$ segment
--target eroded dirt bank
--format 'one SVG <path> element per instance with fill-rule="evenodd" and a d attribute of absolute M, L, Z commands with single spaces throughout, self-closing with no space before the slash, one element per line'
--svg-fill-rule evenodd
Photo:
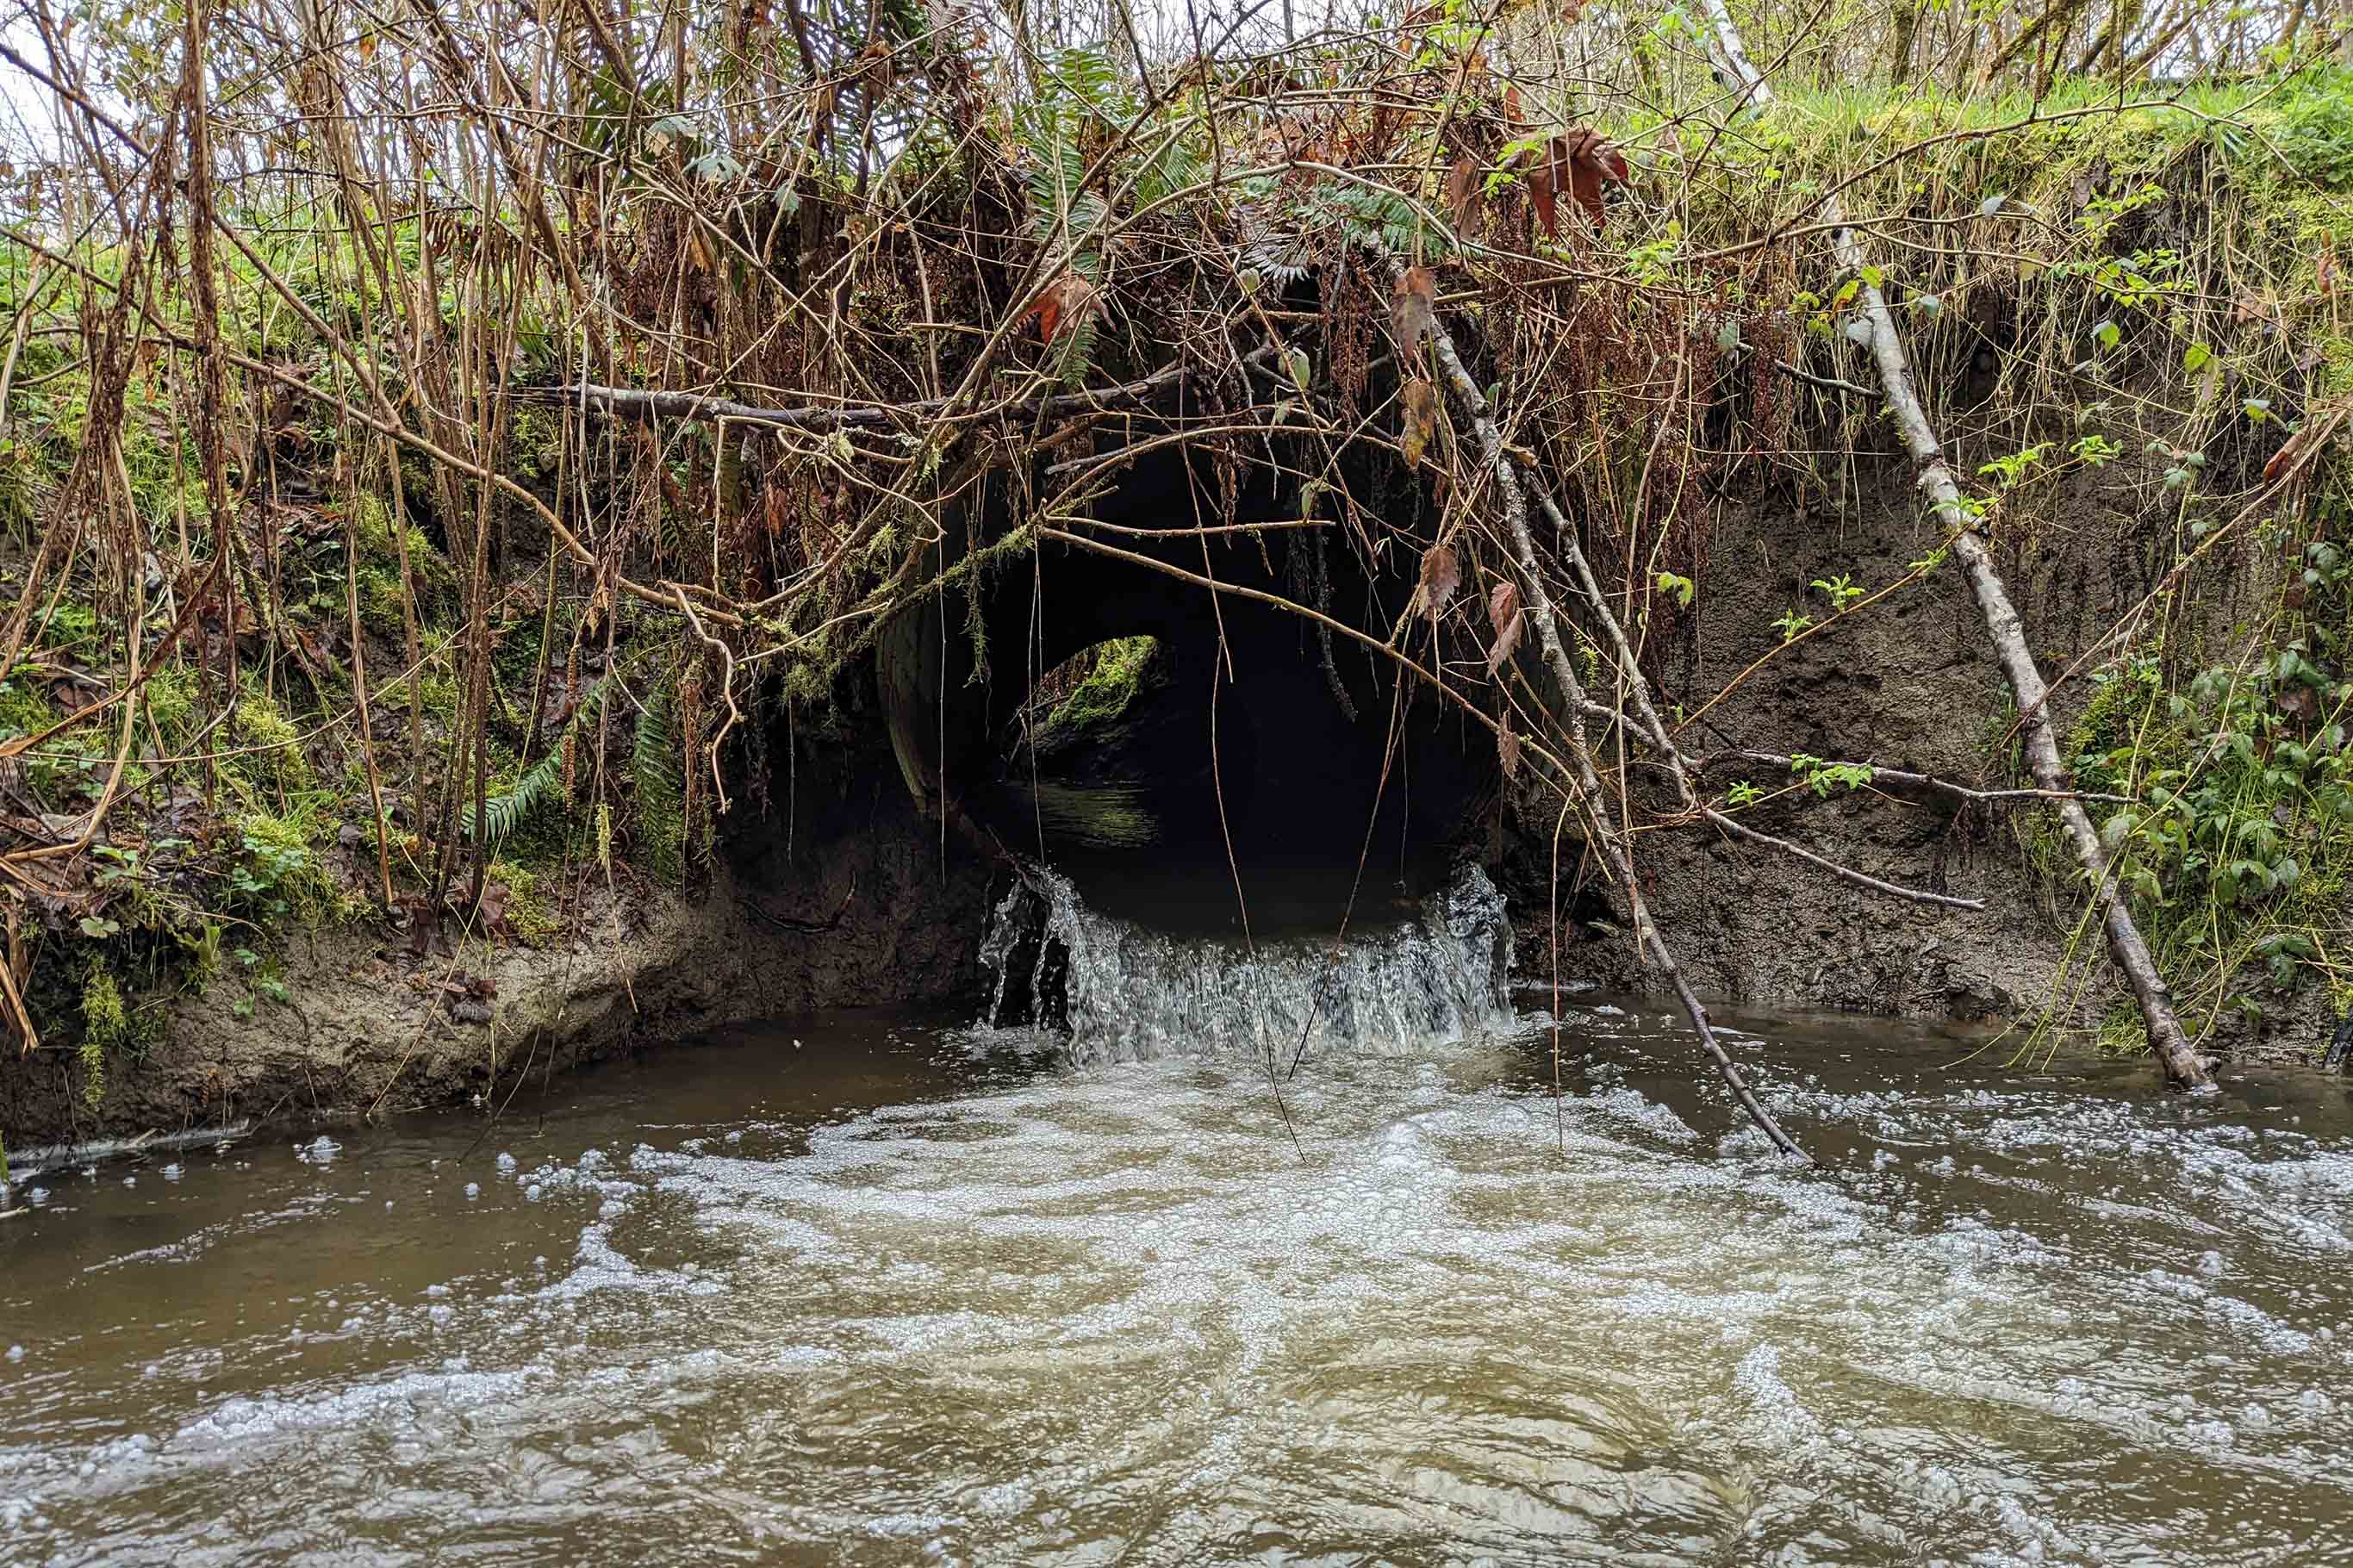
<path fill-rule="evenodd" d="M 474 941 L 419 957 L 405 934 L 375 922 L 300 931 L 278 956 L 285 1000 L 257 999 L 242 985 L 217 983 L 203 993 L 156 1000 L 163 1037 L 115 1068 L 98 1104 L 90 1104 L 69 1050 L 0 1061 L 0 1125 L 14 1148 L 248 1121 L 283 1127 L 332 1126 L 403 1110 L 506 1100 L 522 1081 L 744 1018 L 835 1006 L 944 1000 L 971 988 L 990 868 L 976 853 L 916 815 L 887 756 L 860 752 L 802 770 L 790 805 L 780 796 L 765 817 L 746 814 L 716 864 L 681 890 L 659 888 L 633 874 L 586 879 L 562 917 L 563 935 L 536 945 Z"/>
<path fill-rule="evenodd" d="M 1905 497 L 1903 465 L 1883 454 L 1858 452 L 1860 501 L 1785 494 L 1758 499 L 1721 523 L 1693 616 L 1670 632 L 1658 673 L 1667 698 L 1730 690 L 1684 729 L 1683 744 L 1721 763 L 1704 775 L 1715 790 L 1750 781 L 1771 795 L 1743 816 L 1751 826 L 1892 883 L 1982 900 L 1982 911 L 1930 907 L 1868 892 L 1782 855 L 1693 826 L 1642 835 L 1642 868 L 1651 906 L 1696 985 L 1723 999 L 1908 1017 L 2010 1021 L 2052 1013 L 2070 1026 L 2094 1030 L 2127 1000 L 2094 929 L 2080 931 L 2082 881 L 2054 846 L 2049 812 L 2033 800 L 1985 801 L 1891 784 L 1795 788 L 1788 768 L 1734 755 L 1744 751 L 1875 763 L 1994 792 L 2029 782 L 2006 766 L 2015 711 L 1968 590 L 1949 566 L 1921 586 L 1847 617 L 1831 615 L 1817 584 L 1841 573 L 1867 584 L 1898 580 L 1930 542 Z M 2063 737 L 2073 736 L 2102 685 L 2105 639 L 2162 585 L 2172 544 L 2116 501 L 2114 481 L 2078 482 L 2063 508 L 2069 527 L 1997 542 L 2000 566 L 2053 689 L 2052 710 Z M 2316 1060 L 2333 1028 L 2327 988 L 2301 981 L 2281 987 L 2251 964 L 2239 973 L 2234 996 L 2183 995 L 2193 1033 L 2212 1025 L 2205 1047 L 2228 1056 L 2288 1062 Z M 1548 979 L 1547 887 L 1556 814 L 1522 792 L 1501 851 L 1527 978 Z M 2165 600 L 2159 612 L 2180 646 L 2223 645 L 2232 626 L 2259 618 L 2281 594 L 2275 557 L 2242 550 L 2200 595 Z M 1639 989 L 1630 938 L 1588 892 L 1562 924 L 1562 975 Z M 1661 774 L 1636 769 L 1637 805 L 1672 818 L 1675 801 Z M 1794 610 L 1830 624 L 1786 649 L 1775 620 Z M 1559 854 L 1565 883 L 1577 875 L 1578 848 L 1566 839 Z"/>

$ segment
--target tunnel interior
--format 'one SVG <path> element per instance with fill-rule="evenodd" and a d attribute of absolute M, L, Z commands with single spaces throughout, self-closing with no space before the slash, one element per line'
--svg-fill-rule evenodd
<path fill-rule="evenodd" d="M 1017 552 L 902 627 L 884 686 L 897 702 L 892 735 L 911 786 L 959 812 L 1003 847 L 1067 874 L 1090 907 L 1163 931 L 1265 937 L 1394 917 L 1433 889 L 1461 855 L 1497 784 L 1493 738 L 1419 680 L 1405 680 L 1383 653 L 1252 595 L 1274 595 L 1380 637 L 1409 608 L 1420 563 L 1401 548 L 1379 559 L 1340 525 L 1252 527 L 1297 521 L 1296 489 L 1264 480 L 1213 510 L 1199 460 L 1180 457 L 1138 465 L 1091 510 L 1094 537 L 1126 553 L 1123 558 L 1050 540 Z M 1427 631 L 1403 642 L 1430 656 Z"/>

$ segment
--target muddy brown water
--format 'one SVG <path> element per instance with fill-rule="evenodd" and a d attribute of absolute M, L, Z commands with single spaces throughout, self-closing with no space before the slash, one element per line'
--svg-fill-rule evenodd
<path fill-rule="evenodd" d="M 1423 1050 L 1318 1056 L 1273 1097 L 1252 1061 L 1162 1059 L 1070 1071 L 1039 1037 L 857 1014 L 797 1020 L 585 1077 L 492 1129 L 454 1115 L 299 1145 L 252 1142 L 48 1173 L 0 1243 L 0 1560 L 9 1563 L 2353 1563 L 2353 1107 L 2341 1079 L 2250 1073 L 2201 1100 L 2163 1097 L 2144 1068 L 2082 1061 L 2020 1072 L 1963 1038 L 1874 1020 L 1735 1016 L 1739 1048 L 1820 1168 L 1781 1166 L 1692 1072 L 1689 1037 L 1642 1004 L 1587 1004 L 1567 1014 L 1560 1100 L 1541 1022 Z"/>

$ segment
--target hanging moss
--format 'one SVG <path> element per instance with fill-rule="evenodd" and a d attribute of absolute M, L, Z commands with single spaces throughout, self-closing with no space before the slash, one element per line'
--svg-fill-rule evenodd
<path fill-rule="evenodd" d="M 102 963 L 93 960 L 86 973 L 81 996 L 83 1037 L 79 1054 L 84 1075 L 83 1092 L 85 1101 L 94 1109 L 102 1100 L 107 1087 L 109 1056 L 127 1050 L 134 1042 L 133 1027 L 114 974 Z"/>

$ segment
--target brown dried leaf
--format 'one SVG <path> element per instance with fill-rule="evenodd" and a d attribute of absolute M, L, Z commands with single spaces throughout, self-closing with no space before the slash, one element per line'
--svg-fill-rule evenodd
<path fill-rule="evenodd" d="M 1556 185 L 1566 181 L 1578 204 L 1584 208 L 1597 230 L 1602 226 L 1606 214 L 1601 194 L 1603 183 L 1627 184 L 1631 171 L 1621 151 L 1593 130 L 1576 127 L 1553 142 Z"/>
<path fill-rule="evenodd" d="M 2301 429 L 2287 438 L 2266 464 L 2263 476 L 2266 484 L 2277 484 L 2306 465 L 2307 454 L 2315 454 L 2328 443 L 2353 415 L 2353 398 L 2346 398 L 2309 415 Z"/>
<path fill-rule="evenodd" d="M 1072 271 L 1065 270 L 1041 291 L 1023 319 L 1036 318 L 1042 342 L 1050 344 L 1067 331 L 1073 331 L 1083 322 L 1098 302 L 1099 295 L 1095 286 Z"/>
<path fill-rule="evenodd" d="M 1435 433 L 1437 408 L 1436 387 L 1428 378 L 1417 378 L 1408 383 L 1403 392 L 1404 418 L 1400 444 L 1409 466 L 1419 466 Z"/>
<path fill-rule="evenodd" d="M 1465 156 L 1457 159 L 1451 167 L 1445 184 L 1445 197 L 1451 218 L 1458 233 L 1470 228 L 1482 195 L 1483 184 L 1479 164 L 1472 158 Z"/>
<path fill-rule="evenodd" d="M 1515 778 L 1520 758 L 1521 745 L 1514 732 L 1506 726 L 1497 731 L 1497 748 L 1499 769 L 1506 781 Z"/>
<path fill-rule="evenodd" d="M 1488 669 L 1491 675 L 1512 657 L 1524 628 L 1524 615 L 1516 584 L 1508 578 L 1497 581 L 1489 595 L 1488 608 L 1493 637 L 1488 658 Z"/>
<path fill-rule="evenodd" d="M 1533 153 L 1527 155 L 1534 160 L 1526 174 L 1532 205 L 1536 221 L 1547 237 L 1556 240 L 1558 237 L 1555 168 L 1553 160 L 1547 153 Z"/>
<path fill-rule="evenodd" d="M 1408 268 L 1399 277 L 1392 300 L 1392 328 L 1401 354 L 1411 355 L 1424 338 L 1436 331 L 1434 274 L 1426 267 Z"/>
<path fill-rule="evenodd" d="M 1461 578 L 1459 563 L 1454 550 L 1441 542 L 1432 545 L 1423 555 L 1419 581 L 1419 595 L 1425 611 L 1433 616 L 1442 613 L 1460 587 Z"/>

